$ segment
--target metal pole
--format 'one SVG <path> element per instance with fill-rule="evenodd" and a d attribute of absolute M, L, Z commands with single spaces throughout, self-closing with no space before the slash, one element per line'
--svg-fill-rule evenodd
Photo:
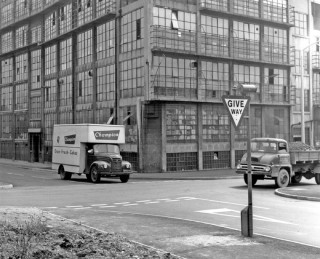
<path fill-rule="evenodd" d="M 248 131 L 247 150 L 247 155 L 248 175 L 248 236 L 251 237 L 253 236 L 253 219 L 252 200 L 252 175 L 251 156 L 251 130 L 250 111 L 250 100 L 248 100 L 249 104 L 248 105 Z"/>
<path fill-rule="evenodd" d="M 304 143 L 305 143 L 305 128 L 304 111 L 304 76 L 304 72 L 303 51 L 304 53 L 303 49 L 300 50 L 300 54 L 301 72 L 301 142 Z"/>

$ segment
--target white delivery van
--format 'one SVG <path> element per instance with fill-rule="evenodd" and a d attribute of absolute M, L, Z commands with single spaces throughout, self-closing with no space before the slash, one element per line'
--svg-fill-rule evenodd
<path fill-rule="evenodd" d="M 80 174 L 86 174 L 87 179 L 95 183 L 99 182 L 101 177 L 119 177 L 122 182 L 127 182 L 132 172 L 130 163 L 121 159 L 119 144 L 125 143 L 125 129 L 123 125 L 91 124 L 60 124 L 54 125 L 53 138 L 52 169 L 57 171 L 60 175 L 61 179 L 66 180 L 70 179 L 73 173 Z"/>

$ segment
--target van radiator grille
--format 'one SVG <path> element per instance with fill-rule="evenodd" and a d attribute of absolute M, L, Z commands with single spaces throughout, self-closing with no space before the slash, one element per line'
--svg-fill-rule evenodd
<path fill-rule="evenodd" d="M 113 158 L 112 161 L 112 172 L 121 172 L 122 170 L 122 160 L 119 158 Z"/>

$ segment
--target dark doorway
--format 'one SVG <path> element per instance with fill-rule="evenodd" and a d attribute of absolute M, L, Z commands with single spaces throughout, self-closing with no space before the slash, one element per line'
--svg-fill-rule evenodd
<path fill-rule="evenodd" d="M 41 135 L 37 133 L 37 134 L 32 133 L 31 135 L 30 133 L 30 158 L 31 162 L 38 162 L 40 161 L 41 147 Z"/>

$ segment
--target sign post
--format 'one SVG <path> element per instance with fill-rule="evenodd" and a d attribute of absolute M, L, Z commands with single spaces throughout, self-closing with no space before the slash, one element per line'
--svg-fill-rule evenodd
<path fill-rule="evenodd" d="M 247 151 L 247 164 L 248 170 L 247 168 L 248 190 L 248 206 L 244 208 L 241 212 L 241 231 L 243 236 L 252 237 L 253 235 L 253 221 L 252 198 L 252 177 L 251 154 L 251 134 L 250 111 L 250 96 L 222 96 L 223 102 L 229 112 L 230 117 L 232 118 L 232 122 L 235 127 L 235 130 L 237 130 L 243 117 L 244 112 L 247 107 L 248 111 L 248 128 Z"/>

